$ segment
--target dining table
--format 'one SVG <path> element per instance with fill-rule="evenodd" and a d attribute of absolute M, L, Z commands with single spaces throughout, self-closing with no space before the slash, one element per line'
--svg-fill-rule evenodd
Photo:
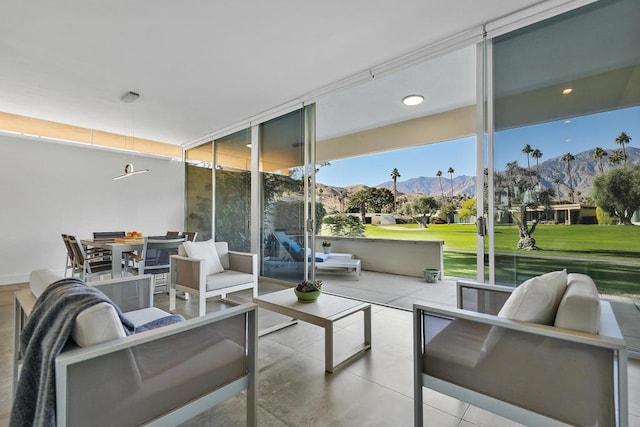
<path fill-rule="evenodd" d="M 137 239 L 129 241 L 116 241 L 112 239 L 107 240 L 97 239 L 91 239 L 81 239 L 81 244 L 86 247 L 91 247 L 103 249 L 111 251 L 112 271 L 112 277 L 122 277 L 125 270 L 123 270 L 123 264 L 122 262 L 124 253 L 135 251 L 141 252 L 144 246 L 144 239 Z"/>

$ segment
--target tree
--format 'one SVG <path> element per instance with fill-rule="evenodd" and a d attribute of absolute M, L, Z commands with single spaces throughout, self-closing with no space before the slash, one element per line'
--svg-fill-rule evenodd
<path fill-rule="evenodd" d="M 390 212 L 393 208 L 394 199 L 393 194 L 389 189 L 383 188 L 366 188 L 355 193 L 348 199 L 347 210 L 349 212 L 360 212 L 362 221 L 365 224 L 367 212 Z"/>
<path fill-rule="evenodd" d="M 569 179 L 570 194 L 571 202 L 574 203 L 574 194 L 572 180 L 571 174 L 570 163 L 571 161 L 575 160 L 575 156 L 574 156 L 570 153 L 566 153 L 566 154 L 562 156 L 562 160 L 566 162 L 567 164 L 567 168 Z"/>
<path fill-rule="evenodd" d="M 622 146 L 623 161 L 626 164 L 627 157 L 625 149 L 625 144 L 629 144 L 632 138 L 628 136 L 625 132 L 621 132 L 619 136 L 615 139 L 615 143 Z"/>
<path fill-rule="evenodd" d="M 340 189 L 337 194 L 337 200 L 338 198 L 340 212 L 344 212 L 345 209 L 344 204 L 346 197 L 347 199 L 347 194 L 346 190 L 342 189 Z"/>
<path fill-rule="evenodd" d="M 447 171 L 448 174 L 450 174 L 451 192 L 451 196 L 453 199 L 453 173 L 455 173 L 455 170 L 451 167 L 449 167 Z"/>
<path fill-rule="evenodd" d="M 413 200 L 410 206 L 410 210 L 414 218 L 421 228 L 427 228 L 431 218 L 437 211 L 438 207 L 438 203 L 434 197 L 428 196 L 422 196 Z"/>
<path fill-rule="evenodd" d="M 470 217 L 475 215 L 476 211 L 476 198 L 470 198 L 462 203 L 461 209 L 459 211 L 459 217 L 461 218 L 465 218 Z"/>
<path fill-rule="evenodd" d="M 556 187 L 556 189 L 558 200 L 559 202 L 560 194 L 559 186 L 560 180 L 558 178 L 554 178 L 553 181 L 553 182 Z"/>
<path fill-rule="evenodd" d="M 634 164 L 628 164 L 617 168 L 612 169 L 603 174 L 598 175 L 594 178 L 592 186 L 592 196 L 598 206 L 607 213 L 618 218 L 618 224 L 631 225 L 631 218 L 635 212 L 640 208 L 640 165 Z"/>
<path fill-rule="evenodd" d="M 440 186 L 441 190 L 442 200 L 442 204 L 444 207 L 445 201 L 443 188 L 442 179 L 442 174 L 443 174 L 441 170 L 436 171 L 436 175 L 439 179 Z"/>
<path fill-rule="evenodd" d="M 365 233 L 365 228 L 360 219 L 354 216 L 349 216 L 342 213 L 327 216 L 323 219 L 323 223 L 328 225 L 332 235 L 337 236 L 360 237 L 364 237 Z"/>
<path fill-rule="evenodd" d="M 626 154 L 624 154 L 623 150 L 619 149 L 615 149 L 611 154 L 608 159 L 608 163 L 615 165 L 623 161 L 627 162 L 626 161 Z"/>
<path fill-rule="evenodd" d="M 528 144 L 527 143 L 521 151 L 527 155 L 527 169 L 531 168 L 530 167 L 530 154 L 533 150 L 531 146 Z"/>
<path fill-rule="evenodd" d="M 608 155 L 608 154 L 604 149 L 600 147 L 596 147 L 593 153 L 593 157 L 594 159 L 599 161 L 600 171 L 602 173 L 604 173 L 604 165 L 603 161 L 604 157 Z"/>
<path fill-rule="evenodd" d="M 517 161 L 507 163 L 506 171 L 497 174 L 501 175 L 501 179 L 496 179 L 495 182 L 500 182 L 501 186 L 499 190 L 502 194 L 506 193 L 507 199 L 507 204 L 506 208 L 517 226 L 519 234 L 519 239 L 517 245 L 517 249 L 528 250 L 537 250 L 536 241 L 532 236 L 540 220 L 545 218 L 550 208 L 552 198 L 556 192 L 551 188 L 545 188 L 537 185 L 531 180 L 535 173 L 528 168 L 524 168 L 518 165 Z M 544 207 L 542 215 L 533 219 L 530 227 L 527 219 L 527 209 L 532 208 L 537 210 L 540 206 Z"/>
<path fill-rule="evenodd" d="M 394 207 L 394 211 L 397 212 L 397 178 L 401 176 L 397 168 L 393 168 L 391 175 L 393 182 L 393 187 Z"/>
<path fill-rule="evenodd" d="M 536 173 L 539 177 L 539 160 L 543 155 L 543 154 L 540 150 L 536 148 L 531 153 L 531 157 L 535 159 L 536 159 Z"/>

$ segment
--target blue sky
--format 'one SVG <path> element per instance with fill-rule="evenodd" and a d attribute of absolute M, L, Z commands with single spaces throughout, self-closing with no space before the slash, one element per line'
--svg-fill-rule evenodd
<path fill-rule="evenodd" d="M 627 109 L 601 113 L 498 132 L 495 137 L 496 152 L 495 157 L 496 169 L 502 170 L 506 162 L 516 160 L 524 167 L 527 163 L 527 157 L 521 150 L 527 144 L 542 151 L 543 155 L 540 162 L 568 153 L 576 154 L 599 146 L 608 151 L 621 147 L 614 143 L 615 138 L 624 130 L 632 139 L 630 146 L 640 147 L 640 106 Z M 363 184 L 373 186 L 390 180 L 390 173 L 394 167 L 398 169 L 401 175 L 399 182 L 422 176 L 435 177 L 435 173 L 440 169 L 446 177 L 446 170 L 451 166 L 455 170 L 454 177 L 461 175 L 475 176 L 475 163 L 476 159 L 475 138 L 466 138 L 457 140 L 347 159 L 332 161 L 330 166 L 321 168 L 317 175 L 317 183 L 341 187 L 356 184 Z M 532 165 L 536 162 L 532 159 Z"/>

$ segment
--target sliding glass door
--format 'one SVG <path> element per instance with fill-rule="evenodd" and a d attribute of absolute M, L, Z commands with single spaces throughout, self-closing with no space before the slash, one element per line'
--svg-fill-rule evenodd
<path fill-rule="evenodd" d="M 307 264 L 305 208 L 305 153 L 304 110 L 297 110 L 263 123 L 259 125 L 259 160 L 261 209 L 260 213 L 262 248 L 261 274 L 267 277 L 294 282 L 300 281 L 305 278 Z"/>
<path fill-rule="evenodd" d="M 625 204 L 629 195 L 640 194 L 640 183 L 633 180 L 634 173 L 640 174 L 640 150 L 629 145 L 640 133 L 640 31 L 635 18 L 640 16 L 640 3 L 634 0 L 622 0 L 610 2 L 598 2 L 492 39 L 494 137 L 493 142 L 493 201 L 495 208 L 492 220 L 495 240 L 495 283 L 516 285 L 529 277 L 548 271 L 562 268 L 591 275 L 602 293 L 640 295 L 640 227 L 628 226 L 637 220 L 636 204 Z"/>
<path fill-rule="evenodd" d="M 228 242 L 230 250 L 249 252 L 251 248 L 251 153 L 252 146 L 251 142 L 250 129 L 246 129 L 215 140 L 215 230 L 215 240 Z"/>

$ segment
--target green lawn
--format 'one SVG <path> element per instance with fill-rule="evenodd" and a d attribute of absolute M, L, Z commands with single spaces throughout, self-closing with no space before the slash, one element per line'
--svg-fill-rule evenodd
<path fill-rule="evenodd" d="M 533 235 L 542 251 L 523 252 L 517 250 L 518 232 L 516 226 L 497 226 L 495 231 L 496 253 L 512 253 L 527 254 L 539 256 L 557 256 L 573 258 L 590 258 L 624 260 L 635 262 L 640 261 L 640 227 L 634 226 L 567 225 L 539 225 Z M 441 240 L 445 242 L 444 246 L 445 250 L 476 251 L 476 229 L 474 225 L 460 224 L 431 224 L 428 229 L 420 229 L 414 224 L 403 224 L 390 227 L 366 225 L 366 237 L 414 240 Z"/>
<path fill-rule="evenodd" d="M 570 272 L 589 274 L 597 284 L 600 292 L 610 294 L 623 294 L 640 296 L 640 227 L 634 226 L 566 225 L 544 225 L 537 226 L 533 236 L 541 250 L 537 251 L 517 251 L 518 232 L 516 226 L 497 226 L 495 231 L 496 247 L 496 282 L 504 284 L 518 284 L 530 277 L 549 271 L 566 268 Z M 460 224 L 448 224 L 430 225 L 428 229 L 420 229 L 415 223 L 390 226 L 366 225 L 366 237 L 414 240 L 444 240 L 444 251 L 445 274 L 452 276 L 476 278 L 476 229 L 474 225 Z"/>

